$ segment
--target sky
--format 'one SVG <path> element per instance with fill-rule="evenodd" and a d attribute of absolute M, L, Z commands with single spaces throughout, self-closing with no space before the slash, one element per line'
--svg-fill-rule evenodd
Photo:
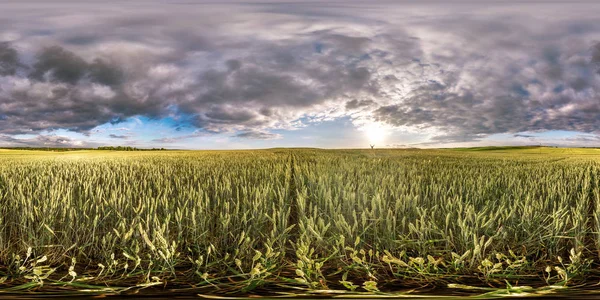
<path fill-rule="evenodd" d="M 136 0 L 124 1 L 0 1 L 0 147 L 69 147 L 132 146 L 142 148 L 162 147 L 172 149 L 237 149 L 283 147 L 366 148 L 373 144 L 377 147 L 456 147 L 494 145 L 600 146 L 600 1 L 354 1 L 294 1 L 276 0 L 248 1 Z"/>

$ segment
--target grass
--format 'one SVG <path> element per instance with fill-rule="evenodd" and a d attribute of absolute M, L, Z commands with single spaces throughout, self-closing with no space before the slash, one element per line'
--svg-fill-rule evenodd
<path fill-rule="evenodd" d="M 358 150 L 276 149 L 245 151 L 183 151 L 147 152 L 83 151 L 54 153 L 42 151 L 0 150 L 0 293 L 38 292 L 103 293 L 126 293 L 144 290 L 220 295 L 288 295 L 399 296 L 436 288 L 452 293 L 484 294 L 488 296 L 549 293 L 575 287 L 588 287 L 598 281 L 597 265 L 600 246 L 600 209 L 598 184 L 600 150 L 534 147 L 430 150 Z"/>

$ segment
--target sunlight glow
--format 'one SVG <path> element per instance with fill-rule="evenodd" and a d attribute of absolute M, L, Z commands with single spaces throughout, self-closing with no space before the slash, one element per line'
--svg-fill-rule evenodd
<path fill-rule="evenodd" d="M 360 128 L 360 130 L 364 132 L 370 144 L 380 145 L 384 143 L 388 134 L 388 129 L 378 123 L 369 123 Z"/>

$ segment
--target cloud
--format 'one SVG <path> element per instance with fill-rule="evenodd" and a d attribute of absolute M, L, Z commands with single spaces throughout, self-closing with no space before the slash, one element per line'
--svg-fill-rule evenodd
<path fill-rule="evenodd" d="M 515 134 L 512 136 L 516 137 L 527 138 L 531 139 L 535 139 L 537 137 L 533 135 L 523 134 Z"/>
<path fill-rule="evenodd" d="M 600 121 L 600 20 L 585 3 L 562 6 L 558 4 L 508 6 L 495 3 L 427 4 L 343 2 L 329 3 L 316 11 L 314 3 L 275 3 L 233 4 L 203 4 L 202 9 L 192 9 L 196 4 L 179 5 L 160 2 L 141 8 L 129 2 L 121 12 L 102 10 L 100 4 L 89 3 L 68 9 L 42 4 L 35 6 L 15 3 L 7 6 L 0 22 L 10 24 L 11 30 L 0 30 L 0 37 L 10 42 L 0 42 L 0 134 L 7 136 L 26 133 L 33 134 L 62 129 L 88 134 L 97 126 L 139 116 L 154 120 L 165 118 L 183 119 L 175 127 L 192 127 L 202 134 L 225 133 L 239 138 L 270 139 L 281 137 L 270 131 L 302 127 L 305 122 L 350 117 L 356 126 L 376 121 L 407 130 L 435 132 L 432 143 L 476 141 L 493 134 L 568 130 L 588 133 L 599 132 Z M 156 143 L 172 143 L 196 136 L 155 138 Z"/>
<path fill-rule="evenodd" d="M 63 136 L 53 135 L 38 135 L 34 137 L 30 138 L 15 138 L 8 135 L 4 135 L 0 134 L 0 145 L 7 147 L 47 147 L 54 148 L 52 147 L 71 148 L 82 148 L 97 147 L 96 143 L 91 143 Z"/>
<path fill-rule="evenodd" d="M 590 135 L 580 134 L 571 137 L 565 138 L 565 141 L 569 142 L 578 143 L 590 143 L 595 146 L 600 146 L 600 136 L 598 135 Z"/>
<path fill-rule="evenodd" d="M 600 123 L 596 116 L 600 111 L 600 77 L 593 75 L 593 65 L 589 63 L 589 53 L 585 48 L 575 49 L 555 47 L 548 55 L 548 46 L 532 46 L 533 49 L 519 49 L 528 52 L 526 58 L 512 61 L 495 57 L 491 53 L 484 58 L 488 61 L 485 69 L 460 68 L 455 71 L 447 71 L 441 66 L 438 71 L 443 74 L 434 81 L 430 80 L 422 83 L 408 91 L 400 102 L 382 106 L 373 111 L 375 119 L 397 126 L 430 127 L 437 128 L 441 131 L 463 134 L 476 134 L 515 133 L 527 131 L 566 130 L 585 132 L 593 132 L 598 130 Z M 483 63 L 482 59 L 472 58 L 462 61 L 457 58 L 461 65 Z M 559 73 L 548 69 L 561 69 Z"/>
<path fill-rule="evenodd" d="M 66 50 L 58 46 L 54 46 L 43 49 L 37 57 L 37 61 L 33 66 L 33 71 L 30 75 L 30 77 L 40 81 L 62 82 L 72 84 L 77 84 L 80 79 L 84 76 L 87 68 L 87 64 L 84 60 L 73 53 Z"/>
<path fill-rule="evenodd" d="M 373 100 L 360 100 L 354 99 L 345 103 L 345 106 L 346 110 L 352 110 L 364 107 L 367 107 L 372 106 L 376 104 Z"/>
<path fill-rule="evenodd" d="M 135 62 L 110 62 L 99 53 L 88 61 L 71 51 L 58 46 L 46 47 L 36 54 L 34 62 L 28 67 L 32 70 L 25 76 L 6 76 L 2 78 L 4 87 L 0 96 L 4 105 L 1 132 L 13 134 L 57 129 L 61 128 L 86 133 L 94 127 L 108 122 L 116 123 L 137 115 L 153 118 L 167 117 L 173 113 L 173 108 L 179 113 L 193 116 L 192 125 L 209 132 L 225 132 L 293 127 L 292 122 L 304 115 L 319 111 L 321 105 L 338 97 L 345 97 L 345 93 L 360 93 L 363 87 L 369 85 L 371 74 L 367 68 L 358 66 L 346 66 L 330 57 L 318 57 L 319 62 L 309 66 L 299 59 L 312 59 L 315 55 L 309 42 L 302 44 L 275 46 L 275 53 L 262 54 L 258 56 L 224 60 L 222 64 L 200 69 L 193 65 L 181 67 L 171 62 L 174 58 L 169 55 L 153 57 L 150 61 L 164 61 L 159 64 L 140 65 Z M 285 56 L 302 47 L 306 48 L 295 55 Z M 278 58 L 272 62 L 272 56 Z"/>
<path fill-rule="evenodd" d="M 130 137 L 126 135 L 120 135 L 110 134 L 109 136 L 110 138 L 119 139 L 127 139 Z"/>
<path fill-rule="evenodd" d="M 170 143 L 175 143 L 183 141 L 194 138 L 203 137 L 208 135 L 208 133 L 201 131 L 196 131 L 190 134 L 180 136 L 166 137 L 154 139 L 151 141 L 156 142 L 161 144 L 165 143 L 172 144 Z"/>
<path fill-rule="evenodd" d="M 234 137 L 251 139 L 266 140 L 279 139 L 283 137 L 279 134 L 275 134 L 267 132 L 259 131 L 247 131 L 236 134 Z"/>
<path fill-rule="evenodd" d="M 9 76 L 15 74 L 20 65 L 18 58 L 18 54 L 16 50 L 10 47 L 9 43 L 3 42 L 0 45 L 0 76 Z"/>
<path fill-rule="evenodd" d="M 166 138 L 161 138 L 153 139 L 152 141 L 157 143 L 164 144 L 176 143 L 177 142 L 182 140 L 184 139 L 178 138 L 172 138 L 164 137 Z"/>
<path fill-rule="evenodd" d="M 0 132 L 12 134 L 25 133 L 34 133 L 49 130 L 66 129 L 87 134 L 91 128 L 110 122 L 118 123 L 130 117 L 141 115 L 152 117 L 167 115 L 165 107 L 169 103 L 163 103 L 157 99 L 148 99 L 148 95 L 139 92 L 139 88 L 136 82 L 123 83 L 123 71 L 116 65 L 97 57 L 90 64 L 77 54 L 57 46 L 42 49 L 36 56 L 36 62 L 27 68 L 30 72 L 23 76 L 11 75 L 0 77 L 0 114 L 4 116 L 0 121 Z M 10 65 L 22 64 L 18 62 Z"/>

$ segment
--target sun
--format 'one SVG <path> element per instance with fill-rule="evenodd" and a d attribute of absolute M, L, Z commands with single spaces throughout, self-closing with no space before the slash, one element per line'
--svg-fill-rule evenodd
<path fill-rule="evenodd" d="M 386 128 L 382 126 L 378 123 L 370 123 L 365 125 L 360 129 L 365 133 L 365 134 L 370 144 L 380 144 L 384 142 L 388 133 Z"/>

